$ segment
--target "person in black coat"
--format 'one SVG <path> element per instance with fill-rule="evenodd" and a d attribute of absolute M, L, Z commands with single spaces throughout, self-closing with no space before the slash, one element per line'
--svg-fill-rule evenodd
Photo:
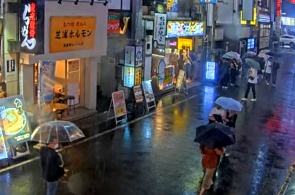
<path fill-rule="evenodd" d="M 47 195 L 55 195 L 57 190 L 59 178 L 64 175 L 63 162 L 61 155 L 54 150 L 58 147 L 58 140 L 54 137 L 53 137 L 49 139 L 51 143 L 46 146 L 41 147 L 40 150 L 40 157 L 41 161 L 42 175 L 43 179 L 47 182 Z"/>

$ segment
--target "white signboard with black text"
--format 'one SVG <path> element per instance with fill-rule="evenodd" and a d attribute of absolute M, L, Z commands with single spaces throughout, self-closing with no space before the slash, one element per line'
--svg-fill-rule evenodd
<path fill-rule="evenodd" d="M 154 43 L 155 41 L 157 45 L 165 45 L 166 28 L 167 19 L 166 18 L 166 14 L 161 14 L 157 13 L 155 14 L 154 25 Z"/>

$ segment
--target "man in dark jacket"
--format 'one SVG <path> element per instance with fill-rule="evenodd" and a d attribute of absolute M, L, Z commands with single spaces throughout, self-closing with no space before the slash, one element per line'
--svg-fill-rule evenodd
<path fill-rule="evenodd" d="M 58 144 L 58 140 L 54 137 L 53 136 L 50 140 L 51 143 L 46 146 L 40 148 L 40 154 L 42 171 L 42 175 L 43 179 L 47 182 L 47 195 L 55 195 L 57 190 L 59 178 L 64 174 L 63 163 L 62 159 L 60 154 L 55 151 L 55 148 L 56 150 Z"/>

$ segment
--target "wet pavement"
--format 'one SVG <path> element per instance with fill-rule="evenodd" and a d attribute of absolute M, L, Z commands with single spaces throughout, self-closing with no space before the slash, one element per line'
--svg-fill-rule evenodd
<path fill-rule="evenodd" d="M 208 114 L 214 104 L 214 100 L 221 95 L 228 96 L 239 99 L 244 95 L 245 86 L 229 88 L 225 91 L 215 87 L 203 85 L 195 88 L 191 91 L 191 98 L 184 100 L 171 95 L 158 102 L 158 110 L 154 113 L 86 142 L 67 149 L 62 152 L 67 166 L 72 172 L 67 182 L 60 183 L 57 194 L 68 195 L 100 194 L 107 195 L 190 195 L 197 194 L 200 186 L 199 182 L 202 176 L 202 168 L 200 164 L 201 156 L 198 150 L 198 145 L 193 143 L 194 133 L 196 127 L 207 122 Z M 220 165 L 214 189 L 206 194 L 227 195 L 273 195 L 277 194 L 287 175 L 290 167 L 294 161 L 295 147 L 295 92 L 295 71 L 294 66 L 295 54 L 288 53 L 284 55 L 276 88 L 268 86 L 262 81 L 258 84 L 257 94 L 257 102 L 253 103 L 249 102 L 244 103 L 244 108 L 238 117 L 236 134 L 237 142 L 232 148 L 230 157 L 224 160 Z M 38 160 L 0 174 L 0 195 L 38 195 L 45 194 L 45 184 L 41 178 L 40 162 Z M 112 126 L 95 126 L 86 131 L 87 136 L 95 135 Z M 89 121 L 89 127 L 94 122 Z"/>

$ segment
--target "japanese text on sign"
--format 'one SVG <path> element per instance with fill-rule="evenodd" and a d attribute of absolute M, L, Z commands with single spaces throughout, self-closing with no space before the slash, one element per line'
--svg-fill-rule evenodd
<path fill-rule="evenodd" d="M 159 45 L 165 45 L 166 28 L 166 14 L 162 14 L 156 13 L 155 16 L 155 20 L 154 25 L 155 23 L 154 32 L 154 39 L 157 43 Z"/>
<path fill-rule="evenodd" d="M 95 40 L 95 29 L 96 17 L 51 17 L 50 38 L 50 52 L 56 52 L 71 51 L 89 49 L 93 49 Z"/>
<path fill-rule="evenodd" d="M 24 5 L 24 10 L 22 14 L 22 19 L 24 23 L 24 26 L 21 27 L 21 35 L 23 38 L 23 40 L 21 44 L 21 47 L 25 47 L 29 50 L 33 50 L 35 48 L 36 44 L 36 3 L 32 2 Z"/>

